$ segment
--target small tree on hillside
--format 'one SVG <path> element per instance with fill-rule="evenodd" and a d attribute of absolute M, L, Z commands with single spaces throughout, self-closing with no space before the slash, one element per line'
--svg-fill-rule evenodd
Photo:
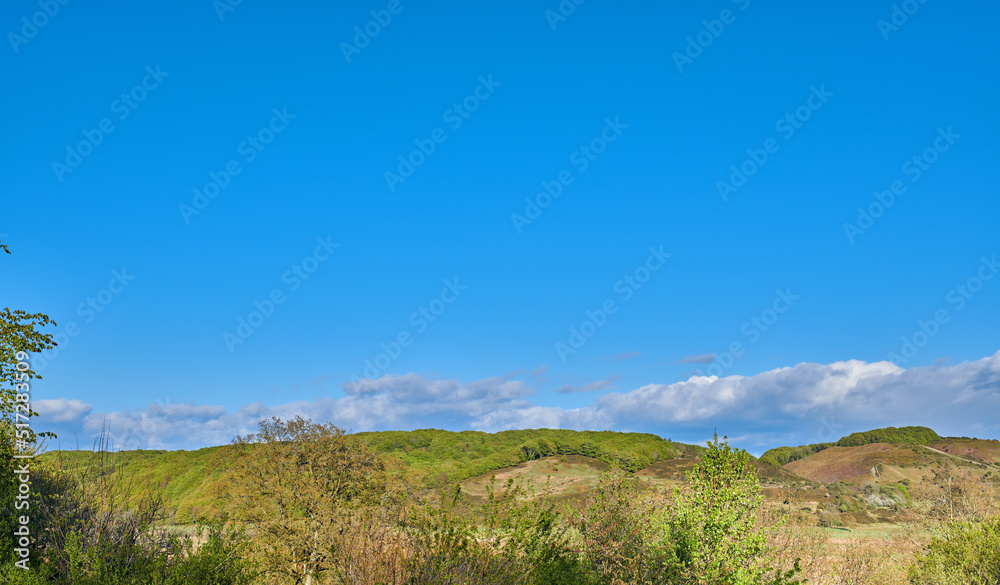
<path fill-rule="evenodd" d="M 336 568 L 339 538 L 350 525 L 355 512 L 373 506 L 385 506 L 402 499 L 401 484 L 392 466 L 382 457 L 369 451 L 364 444 L 331 423 L 321 424 L 298 417 L 287 421 L 276 418 L 259 422 L 258 433 L 235 437 L 233 457 L 230 462 L 230 477 L 223 490 L 230 499 L 235 518 L 251 523 L 255 542 L 265 568 L 297 584 L 313 584 L 324 573 Z"/>

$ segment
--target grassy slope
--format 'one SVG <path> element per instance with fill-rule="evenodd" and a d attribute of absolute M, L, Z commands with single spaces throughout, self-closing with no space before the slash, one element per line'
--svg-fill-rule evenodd
<path fill-rule="evenodd" d="M 964 437 L 951 437 L 929 444 L 928 446 L 957 456 L 996 465 L 1000 464 L 1000 441 L 994 440 L 973 439 Z"/>
<path fill-rule="evenodd" d="M 771 449 L 762 454 L 761 460 L 776 466 L 783 466 L 787 464 L 810 456 L 831 447 L 855 447 L 878 443 L 929 445 L 943 440 L 936 432 L 929 428 L 916 426 L 890 427 L 855 433 L 844 437 L 834 443 L 821 443 L 795 447 L 785 446 Z"/>
<path fill-rule="evenodd" d="M 919 481 L 932 465 L 942 457 L 921 447 L 878 443 L 854 447 L 832 447 L 809 456 L 786 464 L 784 468 L 800 476 L 811 480 L 825 483 L 844 482 L 856 483 L 873 480 L 871 469 L 878 464 L 878 471 L 885 482 L 907 479 Z"/>
<path fill-rule="evenodd" d="M 874 480 L 871 470 L 876 464 L 882 464 L 878 467 L 882 480 L 895 481 L 906 479 L 919 482 L 931 474 L 930 467 L 942 463 L 953 463 L 946 456 L 924 448 L 922 444 L 882 443 L 872 443 L 859 446 L 834 446 L 786 464 L 783 468 L 810 480 L 827 483 L 840 481 L 856 483 Z M 961 458 L 995 464 L 1000 462 L 1000 441 L 963 438 L 939 438 L 926 446 Z"/>

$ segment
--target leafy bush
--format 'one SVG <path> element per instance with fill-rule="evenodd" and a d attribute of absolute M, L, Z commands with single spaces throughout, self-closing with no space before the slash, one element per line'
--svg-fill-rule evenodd
<path fill-rule="evenodd" d="M 442 496 L 439 507 L 416 508 L 406 525 L 411 555 L 408 564 L 409 581 L 410 585 L 503 585 L 526 584 L 549 585 L 586 585 L 589 580 L 580 556 L 572 549 L 568 529 L 555 505 L 534 499 L 531 489 L 510 479 L 503 489 L 497 489 L 495 479 L 488 488 L 488 497 L 475 519 L 459 513 L 458 504 L 462 497 L 460 486 L 449 496 Z"/>
<path fill-rule="evenodd" d="M 916 585 L 994 585 L 1000 582 L 1000 515 L 980 523 L 970 522 L 960 522 L 949 525 L 944 535 L 933 539 L 924 552 L 918 555 L 916 564 L 911 568 L 910 582 Z"/>
<path fill-rule="evenodd" d="M 578 526 L 582 536 L 586 561 L 598 583 L 605 584 L 629 583 L 695 585 L 793 585 L 798 564 L 784 572 L 773 566 L 773 551 L 767 546 L 767 530 L 757 523 L 757 512 L 763 498 L 759 482 L 747 452 L 733 449 L 716 436 L 701 460 L 688 475 L 688 483 L 669 498 L 648 487 L 635 477 L 615 469 L 604 476 L 599 487 L 594 491 Z"/>
<path fill-rule="evenodd" d="M 331 423 L 322 424 L 298 416 L 286 421 L 276 418 L 260 421 L 257 433 L 234 438 L 235 454 L 228 470 L 229 481 L 223 486 L 220 494 L 229 504 L 235 519 L 253 525 L 255 556 L 274 578 L 295 583 L 321 580 L 344 569 L 351 560 L 339 554 L 342 533 L 358 522 L 360 514 L 374 508 L 391 509 L 405 497 L 406 484 L 391 461 L 370 451 L 362 442 Z"/>
<path fill-rule="evenodd" d="M 758 478 L 751 463 L 751 457 L 746 451 L 734 449 L 715 435 L 702 459 L 688 475 L 688 485 L 676 494 L 676 507 L 658 521 L 666 533 L 679 565 L 678 583 L 727 585 L 794 584 L 798 566 L 785 572 L 768 566 L 769 551 L 766 530 L 757 524 L 757 511 L 764 500 Z"/>
<path fill-rule="evenodd" d="M 65 552 L 69 562 L 63 568 L 44 564 L 39 573 L 51 582 L 73 585 L 251 585 L 257 576 L 245 558 L 246 551 L 245 540 L 241 533 L 225 532 L 220 525 L 198 531 L 200 536 L 207 534 L 205 543 L 196 549 L 190 537 L 168 536 L 160 543 L 116 542 L 105 540 L 84 547 L 82 535 L 74 533 L 70 535 Z"/>
<path fill-rule="evenodd" d="M 656 535 L 655 517 L 658 507 L 669 506 L 669 501 L 658 497 L 644 484 L 634 476 L 614 467 L 603 475 L 597 488 L 591 494 L 575 525 L 582 538 L 583 552 L 588 568 L 598 583 L 668 583 L 671 576 L 669 573 L 676 564 L 671 545 Z"/>

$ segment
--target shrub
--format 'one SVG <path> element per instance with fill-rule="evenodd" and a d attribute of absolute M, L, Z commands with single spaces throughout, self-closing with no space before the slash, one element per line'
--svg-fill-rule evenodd
<path fill-rule="evenodd" d="M 653 520 L 656 510 L 654 494 L 634 476 L 615 467 L 603 475 L 598 486 L 591 494 L 576 526 L 581 535 L 584 555 L 589 569 L 599 583 L 669 583 L 669 573 L 676 564 L 672 554 L 672 547 L 656 535 Z M 664 500 L 660 505 L 669 506 Z"/>
<path fill-rule="evenodd" d="M 458 485 L 450 496 L 444 495 L 436 508 L 416 508 L 406 525 L 411 555 L 408 563 L 409 583 L 413 585 L 447 584 L 452 585 L 506 585 L 523 584 L 552 585 L 585 585 L 589 582 L 579 555 L 571 549 L 568 528 L 554 505 L 533 499 L 533 491 L 510 479 L 504 489 L 496 489 L 495 477 L 488 488 L 488 497 L 477 518 L 466 517 L 458 509 L 463 496 Z"/>
<path fill-rule="evenodd" d="M 916 585 L 994 585 L 1000 581 L 1000 515 L 979 523 L 973 522 L 959 522 L 951 524 L 947 527 L 944 535 L 933 539 L 924 552 L 918 555 L 916 563 L 911 569 L 910 582 Z"/>
<path fill-rule="evenodd" d="M 228 499 L 234 518 L 254 526 L 256 556 L 272 577 L 298 583 L 324 579 L 327 573 L 338 574 L 351 560 L 340 553 L 341 535 L 367 512 L 376 508 L 392 509 L 405 495 L 406 485 L 392 462 L 370 451 L 365 444 L 330 423 L 322 424 L 298 416 L 287 421 L 275 418 L 258 422 L 258 433 L 235 437 L 233 456 L 228 463 L 230 481 L 219 487 Z"/>
<path fill-rule="evenodd" d="M 218 523 L 199 529 L 197 536 L 205 542 L 196 549 L 193 538 L 168 535 L 153 528 L 160 501 L 123 469 L 119 454 L 108 451 L 107 434 L 103 433 L 95 444 L 94 459 L 87 465 L 68 465 L 59 457 L 40 469 L 35 477 L 33 505 L 38 512 L 31 517 L 38 524 L 31 529 L 37 539 L 34 546 L 38 552 L 30 572 L 33 576 L 10 575 L 14 583 L 33 584 L 36 577 L 47 583 L 59 585 L 250 585 L 257 574 L 246 560 L 247 540 L 241 531 L 227 531 Z"/>

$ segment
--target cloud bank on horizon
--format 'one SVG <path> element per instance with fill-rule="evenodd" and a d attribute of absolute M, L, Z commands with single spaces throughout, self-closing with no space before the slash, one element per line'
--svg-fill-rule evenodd
<path fill-rule="evenodd" d="M 531 399 L 535 392 L 532 376 L 494 377 L 468 382 L 451 379 L 432 379 L 412 373 L 344 383 L 342 396 L 290 402 L 268 406 L 258 401 L 231 411 L 221 405 L 156 403 L 141 411 L 97 412 L 78 399 L 37 400 L 35 407 L 40 414 L 39 426 L 52 426 L 65 438 L 68 434 L 89 438 L 107 426 L 119 447 L 155 449 L 197 448 L 228 443 L 236 435 L 252 431 L 261 418 L 303 416 L 319 421 L 330 421 L 351 431 L 433 429 L 494 431 L 530 428 L 556 428 L 650 432 L 683 441 L 700 441 L 713 428 L 737 438 L 733 441 L 754 453 L 773 446 L 829 441 L 851 432 L 886 426 L 922 425 L 933 428 L 943 435 L 1000 438 L 1000 424 L 994 414 L 1000 411 L 1000 351 L 988 357 L 958 364 L 903 368 L 889 362 L 840 361 L 828 364 L 800 363 L 747 376 L 696 376 L 670 384 L 649 384 L 624 392 L 608 392 L 596 396 L 590 404 L 576 408 L 535 404 Z M 603 388 L 612 382 L 605 380 L 592 383 Z M 52 447 L 75 448 L 63 442 Z"/>

